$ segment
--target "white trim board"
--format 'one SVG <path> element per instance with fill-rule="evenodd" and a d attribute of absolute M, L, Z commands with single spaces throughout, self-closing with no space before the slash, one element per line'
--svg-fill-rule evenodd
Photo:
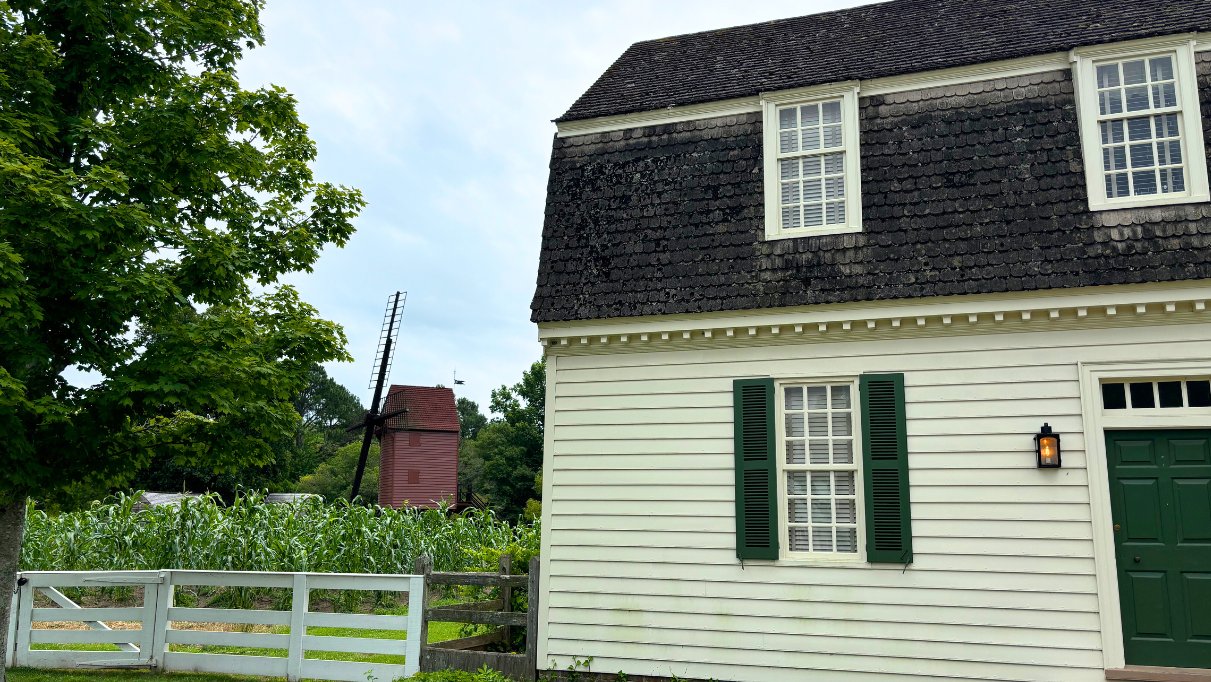
<path fill-rule="evenodd" d="M 803 88 L 766 92 L 751 96 L 683 106 L 672 106 L 662 109 L 562 122 L 556 122 L 558 138 L 630 129 L 639 127 L 762 112 L 762 100 L 797 96 L 802 92 L 836 87 L 836 82 Z M 1071 52 L 1057 52 L 1040 55 L 859 81 L 858 96 L 879 95 L 1012 77 L 1057 70 L 1068 70 L 1071 66 Z M 1211 50 L 1211 34 L 1183 34 L 1144 41 L 1132 41 L 1114 44 L 1129 47 L 1140 42 L 1171 41 L 1180 38 L 1191 42 L 1195 52 Z M 1083 51 L 1096 48 L 1077 48 Z"/>
<path fill-rule="evenodd" d="M 1172 416 L 1157 415 L 1141 423 L 1106 416 L 1101 408 L 1100 382 L 1105 379 L 1174 377 L 1207 373 L 1208 360 L 1195 358 L 1125 363 L 1081 363 L 1078 367 L 1080 381 L 1085 450 L 1090 500 L 1104 665 L 1107 670 L 1125 667 L 1125 658 L 1112 521 L 1107 458 L 1104 434 L 1105 428 L 1211 428 L 1211 415 L 1202 415 L 1189 412 Z"/>

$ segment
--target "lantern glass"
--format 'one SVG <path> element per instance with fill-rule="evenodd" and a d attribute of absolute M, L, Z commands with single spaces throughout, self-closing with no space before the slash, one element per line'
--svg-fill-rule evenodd
<path fill-rule="evenodd" d="M 1042 468 L 1061 468 L 1061 462 L 1060 435 L 1053 432 L 1049 424 L 1044 424 L 1039 433 L 1035 436 L 1037 467 Z"/>

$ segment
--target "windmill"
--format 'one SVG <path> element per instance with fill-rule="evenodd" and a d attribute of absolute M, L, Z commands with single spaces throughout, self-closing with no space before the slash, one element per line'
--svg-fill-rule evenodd
<path fill-rule="evenodd" d="M 362 482 L 368 455 L 376 429 L 391 418 L 407 412 L 407 408 L 380 413 L 383 402 L 383 391 L 394 360 L 393 348 L 398 337 L 400 325 L 407 293 L 398 291 L 389 296 L 377 350 L 372 369 L 369 388 L 373 389 L 372 401 L 363 421 L 355 425 L 349 430 L 364 427 L 364 435 L 350 497 L 350 502 L 356 498 Z"/>

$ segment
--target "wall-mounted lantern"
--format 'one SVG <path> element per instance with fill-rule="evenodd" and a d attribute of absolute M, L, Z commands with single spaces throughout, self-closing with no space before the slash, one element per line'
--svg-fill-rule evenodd
<path fill-rule="evenodd" d="M 1044 423 L 1039 433 L 1034 436 L 1038 468 L 1061 468 L 1061 456 L 1060 435 L 1053 432 L 1048 423 Z"/>

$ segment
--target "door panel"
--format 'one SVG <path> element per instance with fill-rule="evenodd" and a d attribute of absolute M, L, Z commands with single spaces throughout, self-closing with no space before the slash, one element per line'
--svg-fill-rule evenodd
<path fill-rule="evenodd" d="M 1115 543 L 1127 664 L 1198 668 L 1211 668 L 1211 430 L 1106 432 Z"/>

